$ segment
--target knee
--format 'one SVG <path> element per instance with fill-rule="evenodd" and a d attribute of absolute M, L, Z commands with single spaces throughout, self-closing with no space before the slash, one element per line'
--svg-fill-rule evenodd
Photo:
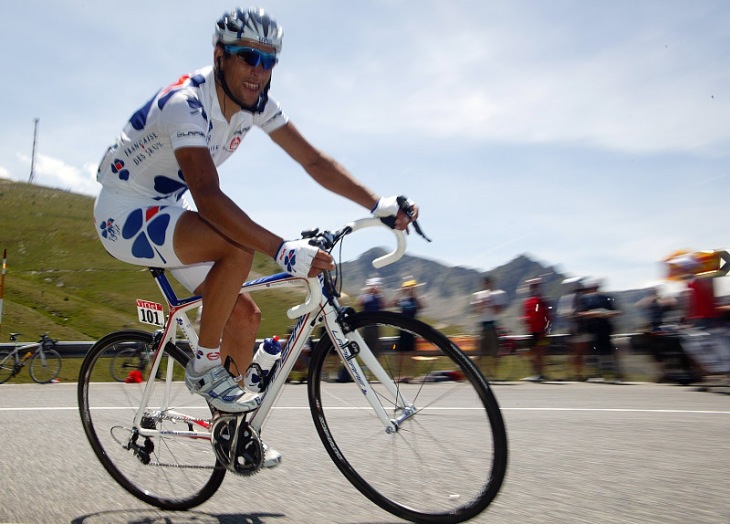
<path fill-rule="evenodd" d="M 252 299 L 248 295 L 240 294 L 235 304 L 230 318 L 230 322 L 242 327 L 258 329 L 261 322 L 261 311 Z"/>

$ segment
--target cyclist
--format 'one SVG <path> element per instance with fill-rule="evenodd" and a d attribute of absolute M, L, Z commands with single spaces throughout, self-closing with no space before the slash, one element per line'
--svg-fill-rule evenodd
<path fill-rule="evenodd" d="M 100 239 L 109 253 L 120 260 L 139 265 L 170 268 L 172 273 L 187 289 L 204 297 L 197 349 L 186 371 L 186 385 L 221 411 L 241 413 L 257 408 L 260 396 L 244 389 L 223 364 L 229 356 L 237 370 L 251 361 L 255 338 L 260 322 L 260 311 L 249 295 L 239 293 L 257 251 L 271 256 L 286 271 L 294 275 L 312 277 L 335 266 L 329 254 L 309 245 L 306 240 L 287 241 L 255 222 L 220 189 L 217 167 L 233 153 L 252 126 L 262 129 L 321 186 L 370 210 L 377 217 L 394 217 L 391 222 L 396 229 L 406 230 L 410 219 L 400 210 L 395 197 L 378 197 L 333 159 L 313 146 L 301 135 L 269 93 L 272 74 L 282 48 L 282 27 L 261 8 L 236 9 L 224 14 L 215 25 L 213 41 L 213 64 L 186 75 L 158 92 L 133 115 L 101 161 L 97 178 L 103 187 L 95 202 L 94 213 Z M 197 210 L 192 210 L 182 195 L 189 190 Z M 414 205 L 413 218 L 419 213 Z"/>

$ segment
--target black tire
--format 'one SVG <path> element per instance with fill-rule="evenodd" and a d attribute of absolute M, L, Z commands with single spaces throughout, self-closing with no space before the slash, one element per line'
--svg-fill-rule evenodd
<path fill-rule="evenodd" d="M 118 382 L 125 382 L 130 376 L 130 372 L 137 370 L 143 373 L 144 371 L 143 358 L 137 350 L 130 348 L 121 351 L 112 358 L 110 365 L 110 372 L 113 378 Z M 152 360 L 150 358 L 145 360 Z"/>
<path fill-rule="evenodd" d="M 56 350 L 50 349 L 43 350 L 44 358 L 41 357 L 40 352 L 36 352 L 31 359 L 29 367 L 29 371 L 32 379 L 38 383 L 49 383 L 59 375 L 62 364 L 61 356 Z"/>
<path fill-rule="evenodd" d="M 323 337 L 312 354 L 308 390 L 311 413 L 319 435 L 332 460 L 348 480 L 366 497 L 391 514 L 413 522 L 454 523 L 468 520 L 485 510 L 500 490 L 507 469 L 508 449 L 506 432 L 500 409 L 487 381 L 467 356 L 445 336 L 424 323 L 390 312 L 361 313 L 348 316 L 347 325 L 361 333 L 363 328 L 378 324 L 384 344 L 379 360 L 398 388 L 418 408 L 416 415 L 404 421 L 396 432 L 388 433 L 358 387 L 332 380 L 332 374 L 342 364 L 328 337 Z M 395 419 L 403 413 L 380 381 L 370 381 L 390 418 Z M 392 349 L 402 330 L 417 336 L 417 355 L 400 353 Z M 366 377 L 373 374 L 368 370 L 364 370 Z"/>
<path fill-rule="evenodd" d="M 141 331 L 125 330 L 108 334 L 91 347 L 81 367 L 78 385 L 78 401 L 83 428 L 94 452 L 107 471 L 123 488 L 144 502 L 167 510 L 186 510 L 207 501 L 220 487 L 226 471 L 216 460 L 208 437 L 211 418 L 210 408 L 202 397 L 190 394 L 184 383 L 184 369 L 190 356 L 173 344 L 167 344 L 160 366 L 161 376 L 165 376 L 168 362 L 172 362 L 173 374 L 168 410 L 161 411 L 165 380 L 155 380 L 142 426 L 162 430 L 200 430 L 200 438 L 183 437 L 168 435 L 133 440 L 135 415 L 139 407 L 151 366 L 142 372 L 144 382 L 116 382 L 110 374 L 110 363 L 120 352 L 131 348 L 154 352 L 152 335 Z M 172 410 L 196 418 L 195 422 L 170 417 L 168 412 Z"/>
<path fill-rule="evenodd" d="M 0 384 L 4 383 L 12 377 L 14 372 L 15 360 L 10 352 L 6 351 L 0 351 Z"/>

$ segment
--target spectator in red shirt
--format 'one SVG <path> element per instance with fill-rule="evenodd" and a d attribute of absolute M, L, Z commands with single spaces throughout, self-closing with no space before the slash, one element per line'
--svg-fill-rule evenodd
<path fill-rule="evenodd" d="M 529 296 L 523 301 L 523 320 L 530 336 L 530 357 L 532 362 L 534 373 L 534 381 L 541 382 L 545 380 L 544 371 L 544 356 L 545 350 L 549 344 L 548 336 L 551 322 L 551 317 L 550 306 L 542 296 L 540 287 L 541 279 L 531 279 L 526 282 L 529 288 Z"/>
<path fill-rule="evenodd" d="M 711 328 L 717 325 L 721 313 L 718 307 L 714 291 L 713 278 L 705 278 L 693 277 L 687 283 L 688 291 L 687 314 L 686 319 L 696 327 L 703 329 Z"/>

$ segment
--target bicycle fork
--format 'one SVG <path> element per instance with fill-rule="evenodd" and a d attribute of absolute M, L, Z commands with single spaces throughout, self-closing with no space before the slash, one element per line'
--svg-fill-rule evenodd
<path fill-rule="evenodd" d="M 362 337 L 356 330 L 352 330 L 345 334 L 340 328 L 342 324 L 335 317 L 335 312 L 330 312 L 327 317 L 331 316 L 325 324 L 332 340 L 335 342 L 336 348 L 348 372 L 356 383 L 378 417 L 384 425 L 386 433 L 396 433 L 403 423 L 414 415 L 418 410 L 416 406 L 405 398 L 402 391 L 384 369 Z M 394 400 L 396 410 L 400 410 L 401 414 L 396 418 L 391 418 L 384 408 L 379 398 L 371 386 L 357 358 L 359 357 L 379 382 L 383 385 Z M 329 329 L 331 325 L 337 326 L 337 329 Z"/>

